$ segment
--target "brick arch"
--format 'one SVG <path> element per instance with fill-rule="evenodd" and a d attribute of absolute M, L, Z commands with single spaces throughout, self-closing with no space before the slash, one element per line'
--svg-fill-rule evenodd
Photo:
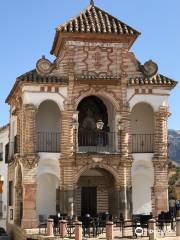
<path fill-rule="evenodd" d="M 142 99 L 142 101 L 137 101 L 130 104 L 130 109 L 131 113 L 132 111 L 137 105 L 141 104 L 145 104 L 150 107 L 152 107 L 150 108 L 154 111 L 152 112 L 155 112 L 155 107 L 149 99 Z"/>
<path fill-rule="evenodd" d="M 63 109 L 61 105 L 59 103 L 57 99 L 53 98 L 48 97 L 50 98 L 41 99 L 38 103 L 37 109 L 39 110 L 42 104 L 44 104 L 46 102 L 51 102 L 56 105 L 59 109 L 60 112 L 64 110 Z"/>
<path fill-rule="evenodd" d="M 113 176 L 115 183 L 115 185 L 117 185 L 119 181 L 119 176 L 117 172 L 111 167 L 107 165 L 103 164 L 99 164 L 95 163 L 93 164 L 92 164 L 84 166 L 80 169 L 79 170 L 76 174 L 75 176 L 75 180 L 74 182 L 76 185 L 78 181 L 82 174 L 88 170 L 93 169 L 101 169 L 105 170 Z"/>
<path fill-rule="evenodd" d="M 99 91 L 94 90 L 96 89 L 92 89 L 82 94 L 80 94 L 80 96 L 76 99 L 75 100 L 74 107 L 76 111 L 77 109 L 77 108 L 80 102 L 85 98 L 89 96 L 94 96 L 98 97 L 102 100 L 104 99 L 111 103 L 115 109 L 116 111 L 120 111 L 119 110 L 120 107 L 118 102 L 113 95 L 109 93 L 102 90 L 101 92 Z"/>
<path fill-rule="evenodd" d="M 154 107 L 150 102 L 146 101 L 142 101 L 138 102 L 131 106 L 131 113 L 135 107 L 140 104 L 144 104 L 151 108 L 153 112 L 155 112 Z"/>

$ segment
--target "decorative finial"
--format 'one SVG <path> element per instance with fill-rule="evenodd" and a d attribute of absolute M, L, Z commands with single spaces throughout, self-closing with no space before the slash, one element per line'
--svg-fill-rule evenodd
<path fill-rule="evenodd" d="M 90 5 L 94 6 L 94 0 L 90 0 Z"/>

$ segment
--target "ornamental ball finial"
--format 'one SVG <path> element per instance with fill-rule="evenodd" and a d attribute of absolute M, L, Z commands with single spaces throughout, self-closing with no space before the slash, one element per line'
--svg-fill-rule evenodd
<path fill-rule="evenodd" d="M 90 5 L 94 6 L 94 0 L 90 0 Z"/>

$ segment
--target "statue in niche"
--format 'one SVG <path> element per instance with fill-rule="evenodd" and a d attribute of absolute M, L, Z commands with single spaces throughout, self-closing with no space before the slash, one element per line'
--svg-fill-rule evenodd
<path fill-rule="evenodd" d="M 94 116 L 93 118 L 93 113 L 89 108 L 86 112 L 86 116 L 82 122 L 82 129 L 84 130 L 95 131 L 96 129 L 96 122 Z"/>

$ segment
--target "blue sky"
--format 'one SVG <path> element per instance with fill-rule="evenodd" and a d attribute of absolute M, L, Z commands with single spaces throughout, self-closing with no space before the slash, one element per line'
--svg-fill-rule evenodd
<path fill-rule="evenodd" d="M 1 0 L 0 7 L 0 93 L 0 126 L 6 124 L 9 118 L 9 112 L 7 104 L 4 103 L 7 96 L 15 81 L 16 77 L 34 68 L 37 60 L 44 55 L 51 60 L 55 58 L 49 54 L 52 45 L 55 32 L 55 28 L 58 24 L 62 23 L 78 13 L 88 5 L 89 0 L 6 0 Z M 152 58 L 159 66 L 159 72 L 176 80 L 180 80 L 180 0 L 152 0 L 148 1 L 144 0 L 95 0 L 96 5 L 122 20 L 142 33 L 134 45 L 131 50 L 135 53 L 137 58 L 143 63 Z M 170 111 L 172 115 L 169 119 L 169 128 L 180 129 L 180 83 L 172 92 L 170 99 Z"/>

